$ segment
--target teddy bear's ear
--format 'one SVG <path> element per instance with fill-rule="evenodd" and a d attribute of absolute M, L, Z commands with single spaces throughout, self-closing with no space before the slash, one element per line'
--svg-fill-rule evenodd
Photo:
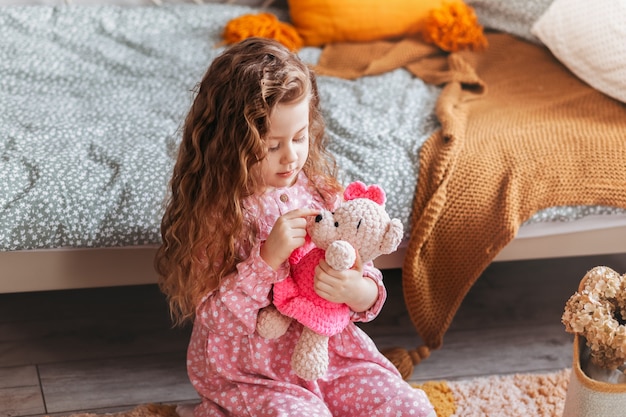
<path fill-rule="evenodd" d="M 394 218 L 388 223 L 387 227 L 380 245 L 380 249 L 383 254 L 387 254 L 391 253 L 395 251 L 399 245 L 403 237 L 403 226 L 400 220 Z"/>

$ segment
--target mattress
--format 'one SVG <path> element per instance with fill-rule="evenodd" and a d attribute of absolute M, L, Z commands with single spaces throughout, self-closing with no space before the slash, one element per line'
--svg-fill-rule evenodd
<path fill-rule="evenodd" d="M 259 11 L 251 7 L 217 4 L 180 4 L 149 7 L 95 6 L 16 6 L 0 8 L 0 149 L 0 251 L 70 248 L 96 248 L 157 245 L 160 241 L 160 222 L 183 119 L 193 97 L 192 91 L 213 58 L 222 51 L 221 33 L 226 22 L 240 15 Z M 440 91 L 401 69 L 380 75 L 351 80 L 319 76 L 318 83 L 332 153 L 336 156 L 344 185 L 355 180 L 381 185 L 387 191 L 387 212 L 403 222 L 407 235 L 418 170 L 420 146 L 439 126 L 433 110 Z M 608 207 L 570 206 L 544 209 L 528 219 L 519 234 L 527 228 L 546 230 L 545 224 L 572 225 L 583 219 L 625 219 L 626 210 Z M 305 48 L 299 52 L 304 61 L 315 64 L 321 49 Z M 286 11 L 270 9 L 283 18 Z"/>

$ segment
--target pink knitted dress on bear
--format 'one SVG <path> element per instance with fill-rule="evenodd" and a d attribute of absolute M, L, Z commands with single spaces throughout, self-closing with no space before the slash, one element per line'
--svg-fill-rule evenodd
<path fill-rule="evenodd" d="M 307 252 L 308 244 L 293 252 L 289 259 L 291 266 L 291 275 L 282 281 L 274 284 L 273 291 L 273 303 L 282 314 L 293 318 L 305 326 L 319 334 L 329 337 L 341 332 L 350 322 L 350 311 L 348 305 L 330 302 L 317 295 L 314 289 L 314 269 L 325 256 L 325 250 L 315 247 Z"/>
<path fill-rule="evenodd" d="M 325 256 L 325 250 L 315 247 L 310 250 L 311 244 L 310 237 L 307 235 L 307 244 L 293 252 L 289 259 L 291 267 L 291 275 L 284 280 L 273 285 L 273 301 L 276 308 L 283 314 L 296 320 L 305 326 L 319 334 L 329 337 L 341 332 L 350 323 L 350 308 L 345 304 L 340 304 L 328 301 L 317 295 L 314 289 L 314 269 Z M 344 192 L 344 200 L 348 201 L 360 198 L 367 198 L 383 206 L 386 199 L 385 191 L 377 185 L 367 186 L 361 182 L 357 181 L 348 185 Z"/>

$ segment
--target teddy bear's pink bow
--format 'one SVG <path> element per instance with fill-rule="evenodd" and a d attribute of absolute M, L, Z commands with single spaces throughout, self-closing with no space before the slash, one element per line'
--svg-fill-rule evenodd
<path fill-rule="evenodd" d="M 386 196 L 384 191 L 381 187 L 377 185 L 373 185 L 367 186 L 363 183 L 359 181 L 355 181 L 347 186 L 344 192 L 344 198 L 346 201 L 353 200 L 359 198 L 366 198 L 372 200 L 380 205 L 384 204 L 386 200 Z"/>

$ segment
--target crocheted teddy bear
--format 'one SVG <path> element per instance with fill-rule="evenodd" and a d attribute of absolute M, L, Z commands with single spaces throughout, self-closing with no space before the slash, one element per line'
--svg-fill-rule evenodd
<path fill-rule="evenodd" d="M 266 338 L 277 338 L 286 332 L 293 319 L 303 324 L 303 330 L 292 355 L 291 364 L 296 374 L 306 380 L 315 380 L 324 376 L 328 367 L 328 338 L 340 332 L 350 323 L 350 310 L 347 305 L 330 302 L 320 297 L 314 290 L 314 269 L 323 257 L 334 270 L 346 270 L 354 265 L 357 250 L 364 264 L 383 254 L 389 254 L 396 250 L 403 236 L 403 226 L 399 219 L 391 219 L 384 209 L 386 195 L 378 185 L 367 186 L 360 182 L 350 183 L 344 192 L 344 202 L 333 212 L 323 211 L 307 223 L 308 236 L 314 245 L 312 250 L 308 244 L 293 252 L 289 260 L 291 267 L 291 276 L 273 286 L 273 304 L 260 311 L 257 320 L 257 333 Z"/>

